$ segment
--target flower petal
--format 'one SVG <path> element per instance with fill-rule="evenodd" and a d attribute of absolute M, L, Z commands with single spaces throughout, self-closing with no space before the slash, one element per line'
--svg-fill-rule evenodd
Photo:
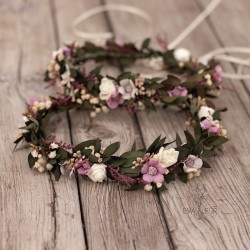
<path fill-rule="evenodd" d="M 156 183 L 163 182 L 164 180 L 164 176 L 161 174 L 159 173 L 154 176 L 153 177 L 153 182 Z"/>
<path fill-rule="evenodd" d="M 145 163 L 142 168 L 141 171 L 142 174 L 146 174 L 148 171 L 149 166 L 148 163 Z"/>
<path fill-rule="evenodd" d="M 148 174 L 144 174 L 142 178 L 143 178 L 143 180 L 149 183 L 153 182 L 154 178 L 154 177 Z"/>
<path fill-rule="evenodd" d="M 194 163 L 192 167 L 195 169 L 197 169 L 197 170 L 201 168 L 203 164 L 203 163 L 202 159 L 198 158 L 194 160 Z"/>

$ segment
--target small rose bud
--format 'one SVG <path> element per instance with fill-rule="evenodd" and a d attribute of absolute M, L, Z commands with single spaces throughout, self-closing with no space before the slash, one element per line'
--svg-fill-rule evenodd
<path fill-rule="evenodd" d="M 46 164 L 46 169 L 50 171 L 51 170 L 53 169 L 53 165 L 49 163 Z"/>
<path fill-rule="evenodd" d="M 150 184 L 146 184 L 144 187 L 144 190 L 147 191 L 151 191 L 152 190 L 152 186 Z"/>
<path fill-rule="evenodd" d="M 56 151 L 53 151 L 49 153 L 48 157 L 52 159 L 56 157 Z"/>
<path fill-rule="evenodd" d="M 38 168 L 39 173 L 40 172 L 44 172 L 45 168 L 44 170 L 44 166 L 43 168 L 42 166 Z"/>

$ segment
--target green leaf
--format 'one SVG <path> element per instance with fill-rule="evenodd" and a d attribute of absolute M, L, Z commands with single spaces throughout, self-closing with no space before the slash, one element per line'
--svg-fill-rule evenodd
<path fill-rule="evenodd" d="M 207 162 L 203 160 L 203 164 L 202 167 L 207 168 L 211 168 L 211 167 Z"/>
<path fill-rule="evenodd" d="M 194 127 L 194 133 L 196 141 L 199 141 L 202 135 L 202 130 L 200 126 L 198 125 Z"/>
<path fill-rule="evenodd" d="M 207 145 L 214 146 L 219 146 L 228 141 L 229 139 L 223 136 L 212 136 L 208 138 L 203 142 Z"/>
<path fill-rule="evenodd" d="M 96 140 L 95 147 L 95 151 L 98 152 L 101 150 L 101 141 L 98 137 Z"/>
<path fill-rule="evenodd" d="M 81 151 L 85 148 L 91 146 L 95 146 L 96 144 L 96 139 L 92 140 L 90 140 L 80 143 L 73 148 L 73 152 L 77 152 L 79 150 Z"/>
<path fill-rule="evenodd" d="M 184 131 L 184 132 L 187 142 L 188 145 L 193 146 L 195 145 L 195 139 L 191 133 L 187 130 Z"/>
<path fill-rule="evenodd" d="M 36 145 L 38 141 L 38 140 L 35 133 L 34 132 L 33 130 L 31 133 L 31 140 L 32 144 Z"/>
<path fill-rule="evenodd" d="M 185 144 L 180 147 L 175 148 L 178 152 L 179 150 L 179 153 L 178 160 L 182 160 L 187 157 L 190 153 L 192 149 L 192 147 L 190 145 L 186 144 Z"/>
<path fill-rule="evenodd" d="M 147 153 L 154 153 L 155 148 L 159 141 L 160 141 L 161 137 L 162 136 L 158 136 L 154 141 L 149 147 L 146 152 Z"/>
<path fill-rule="evenodd" d="M 149 98 L 145 98 L 143 99 L 142 100 L 142 101 L 145 106 L 146 110 L 151 110 L 155 111 L 156 109 L 154 103 L 153 104 Z"/>
<path fill-rule="evenodd" d="M 170 103 L 174 102 L 178 97 L 179 96 L 168 96 L 170 97 L 166 97 L 162 99 L 162 102 L 167 103 L 167 104 Z"/>
<path fill-rule="evenodd" d="M 120 142 L 116 142 L 110 145 L 105 149 L 103 153 L 103 157 L 109 157 L 115 153 L 120 147 Z"/>
<path fill-rule="evenodd" d="M 37 159 L 32 156 L 31 153 L 28 155 L 28 161 L 30 169 L 31 168 L 33 167 Z"/>
<path fill-rule="evenodd" d="M 201 154 L 200 156 L 203 158 L 208 158 L 216 156 L 216 153 L 214 151 L 210 150 L 206 150 L 204 149 Z"/>
<path fill-rule="evenodd" d="M 176 143 L 177 147 L 181 147 L 182 143 L 182 141 L 178 133 L 176 133 Z"/>
<path fill-rule="evenodd" d="M 101 70 L 103 66 L 104 65 L 100 65 L 98 66 L 91 71 L 89 72 L 95 75 L 100 75 Z"/>
<path fill-rule="evenodd" d="M 59 180 L 61 176 L 60 166 L 61 165 L 58 164 L 54 165 L 53 169 L 51 171 L 54 175 L 55 176 L 55 180 L 58 181 Z"/>
<path fill-rule="evenodd" d="M 155 82 L 152 83 L 147 85 L 147 88 L 150 89 L 159 89 L 164 87 L 162 84 Z"/>
<path fill-rule="evenodd" d="M 141 48 L 141 50 L 147 49 L 149 46 L 151 39 L 150 38 L 146 38 L 142 43 Z"/>
<path fill-rule="evenodd" d="M 39 122 L 34 118 L 32 117 L 27 118 L 34 123 L 38 126 L 39 126 Z"/>
<path fill-rule="evenodd" d="M 177 86 L 181 85 L 181 80 L 178 78 L 172 75 L 168 75 L 167 80 L 167 82 L 173 86 Z"/>
<path fill-rule="evenodd" d="M 126 159 L 119 157 L 115 156 L 111 156 L 111 157 L 108 162 L 110 162 L 108 163 L 114 167 L 114 168 L 118 168 L 119 167 L 127 161 Z"/>
<path fill-rule="evenodd" d="M 22 142 L 23 136 L 22 136 L 20 137 L 13 142 L 16 144 L 16 147 L 17 145 L 21 140 Z"/>
<path fill-rule="evenodd" d="M 98 159 L 100 159 L 95 156 L 91 154 L 88 156 L 88 160 L 89 159 L 91 163 L 98 163 Z"/>
<path fill-rule="evenodd" d="M 187 174 L 185 173 L 178 173 L 178 176 L 181 181 L 185 183 L 186 183 L 188 179 L 187 178 Z"/>
<path fill-rule="evenodd" d="M 197 85 L 198 84 L 194 81 L 189 81 L 185 82 L 181 85 L 184 87 L 188 89 L 192 89 L 196 87 Z"/>
<path fill-rule="evenodd" d="M 136 151 L 136 142 L 135 140 L 132 146 L 131 151 Z"/>
<path fill-rule="evenodd" d="M 138 157 L 143 157 L 145 154 L 145 152 L 141 151 L 128 151 L 130 152 L 126 152 L 121 155 L 122 158 L 129 159 L 134 159 Z"/>
<path fill-rule="evenodd" d="M 175 174 L 173 173 L 169 173 L 166 175 L 164 175 L 164 179 L 166 183 L 170 183 L 170 182 L 175 180 Z"/>

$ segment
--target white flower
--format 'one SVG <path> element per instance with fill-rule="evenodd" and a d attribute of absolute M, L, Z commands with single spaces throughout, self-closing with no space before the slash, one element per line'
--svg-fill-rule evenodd
<path fill-rule="evenodd" d="M 203 163 L 202 159 L 198 158 L 198 157 L 193 155 L 189 155 L 188 158 L 182 163 L 184 164 L 183 169 L 185 173 L 197 172 L 202 167 Z"/>
<path fill-rule="evenodd" d="M 118 91 L 122 96 L 125 100 L 130 100 L 131 98 L 135 98 L 136 90 L 136 88 L 133 82 L 129 79 L 124 79 L 120 81 L 120 85 L 118 89 Z"/>
<path fill-rule="evenodd" d="M 149 192 L 150 191 L 152 190 L 152 185 L 148 184 L 147 183 L 144 187 L 144 190 Z"/>
<path fill-rule="evenodd" d="M 31 155 L 35 158 L 39 157 L 38 156 L 38 154 L 37 150 L 33 150 L 31 153 Z"/>
<path fill-rule="evenodd" d="M 37 160 L 37 161 L 41 166 L 45 166 L 47 162 L 47 160 L 45 156 L 42 156 L 42 157 Z"/>
<path fill-rule="evenodd" d="M 174 58 L 179 62 L 188 62 L 190 59 L 191 54 L 190 54 L 189 50 L 188 50 L 184 48 L 179 48 L 175 50 L 174 51 Z"/>
<path fill-rule="evenodd" d="M 109 79 L 105 77 L 103 79 L 102 77 L 101 83 L 99 89 L 100 87 L 100 92 L 99 96 L 101 100 L 108 100 L 115 91 L 116 91 L 115 86 L 113 82 L 114 81 Z"/>
<path fill-rule="evenodd" d="M 166 168 L 176 163 L 178 159 L 179 153 L 179 151 L 177 151 L 173 148 L 164 150 L 164 147 L 161 147 L 159 151 L 159 153 L 154 155 L 153 158 L 154 159 L 159 161 L 161 166 L 164 168 Z"/>
<path fill-rule="evenodd" d="M 50 171 L 51 170 L 53 169 L 53 165 L 49 163 L 46 164 L 46 169 Z"/>
<path fill-rule="evenodd" d="M 198 116 L 200 119 L 204 117 L 209 119 L 212 120 L 213 120 L 213 116 L 212 115 L 214 114 L 215 110 L 212 108 L 205 106 L 201 106 L 198 112 Z"/>
<path fill-rule="evenodd" d="M 48 156 L 48 157 L 52 159 L 56 157 L 56 151 L 51 151 Z"/>
<path fill-rule="evenodd" d="M 88 176 L 92 181 L 97 182 L 102 182 L 107 178 L 106 173 L 106 167 L 107 167 L 106 165 L 101 163 L 101 164 L 100 164 L 97 163 L 93 164 L 91 168 L 91 172 L 88 175 Z"/>
<path fill-rule="evenodd" d="M 72 81 L 73 82 L 74 82 L 74 78 L 72 78 L 69 71 L 66 71 L 63 75 L 62 73 L 62 77 L 61 75 L 62 79 L 61 84 L 63 85 L 67 85 L 67 87 L 70 87 Z"/>
<path fill-rule="evenodd" d="M 60 146 L 56 143 L 51 143 L 50 146 L 52 149 L 56 149 Z"/>
<path fill-rule="evenodd" d="M 28 122 L 30 120 L 26 117 L 28 116 L 23 116 L 23 118 L 24 122 Z"/>
<path fill-rule="evenodd" d="M 52 101 L 50 100 L 46 100 L 45 104 L 45 108 L 47 109 L 51 109 L 50 108 L 52 105 Z"/>

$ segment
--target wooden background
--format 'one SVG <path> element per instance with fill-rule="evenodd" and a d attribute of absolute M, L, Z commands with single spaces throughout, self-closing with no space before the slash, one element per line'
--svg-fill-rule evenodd
<path fill-rule="evenodd" d="M 1 165 L 0 184 L 0 250 L 59 249 L 117 249 L 121 250 L 136 249 L 250 249 L 250 142 L 249 138 L 250 120 L 250 103 L 249 99 L 250 82 L 224 80 L 224 86 L 231 89 L 223 92 L 216 104 L 221 107 L 227 106 L 229 111 L 222 116 L 231 141 L 224 146 L 224 152 L 211 161 L 213 168 L 203 171 L 202 175 L 186 184 L 177 181 L 168 185 L 168 191 L 162 193 L 154 192 L 148 193 L 143 191 L 127 192 L 113 183 L 96 184 L 86 181 L 63 178 L 57 183 L 48 174 L 39 174 L 29 169 L 27 161 L 28 150 L 24 147 L 13 153 L 14 132 L 21 119 L 21 114 L 25 108 L 25 98 L 52 92 L 43 88 L 42 73 L 51 57 L 51 51 L 69 41 L 78 39 L 71 34 L 70 25 L 73 19 L 82 12 L 92 7 L 106 3 L 120 2 L 135 5 L 148 12 L 154 21 L 152 37 L 160 33 L 167 32 L 169 40 L 173 40 L 204 7 L 210 1 L 202 0 L 125 0 L 33 0 L 0 0 L 0 150 Z M 87 113 L 72 112 L 68 115 L 63 114 L 53 122 L 59 138 L 75 144 L 88 138 L 101 137 L 107 144 L 118 140 L 122 141 L 122 151 L 130 148 L 135 138 L 139 145 L 149 145 L 158 134 L 166 135 L 168 140 L 173 140 L 176 131 L 182 133 L 185 119 L 173 110 L 159 110 L 155 113 L 147 114 L 140 112 L 135 118 L 121 111 L 114 111 L 91 120 Z M 249 46 L 250 42 L 250 0 L 224 0 L 212 15 L 189 36 L 181 45 L 191 50 L 194 55 L 198 56 L 210 50 L 223 46 Z M 118 36 L 138 43 L 147 36 L 144 22 L 137 17 L 126 13 L 113 12 L 92 17 L 81 25 L 82 29 L 89 32 L 112 31 Z M 113 74 L 120 73 L 117 69 L 106 67 L 106 72 Z M 137 65 L 130 70 L 151 73 Z M 225 65 L 225 69 L 235 71 L 231 65 Z"/>

